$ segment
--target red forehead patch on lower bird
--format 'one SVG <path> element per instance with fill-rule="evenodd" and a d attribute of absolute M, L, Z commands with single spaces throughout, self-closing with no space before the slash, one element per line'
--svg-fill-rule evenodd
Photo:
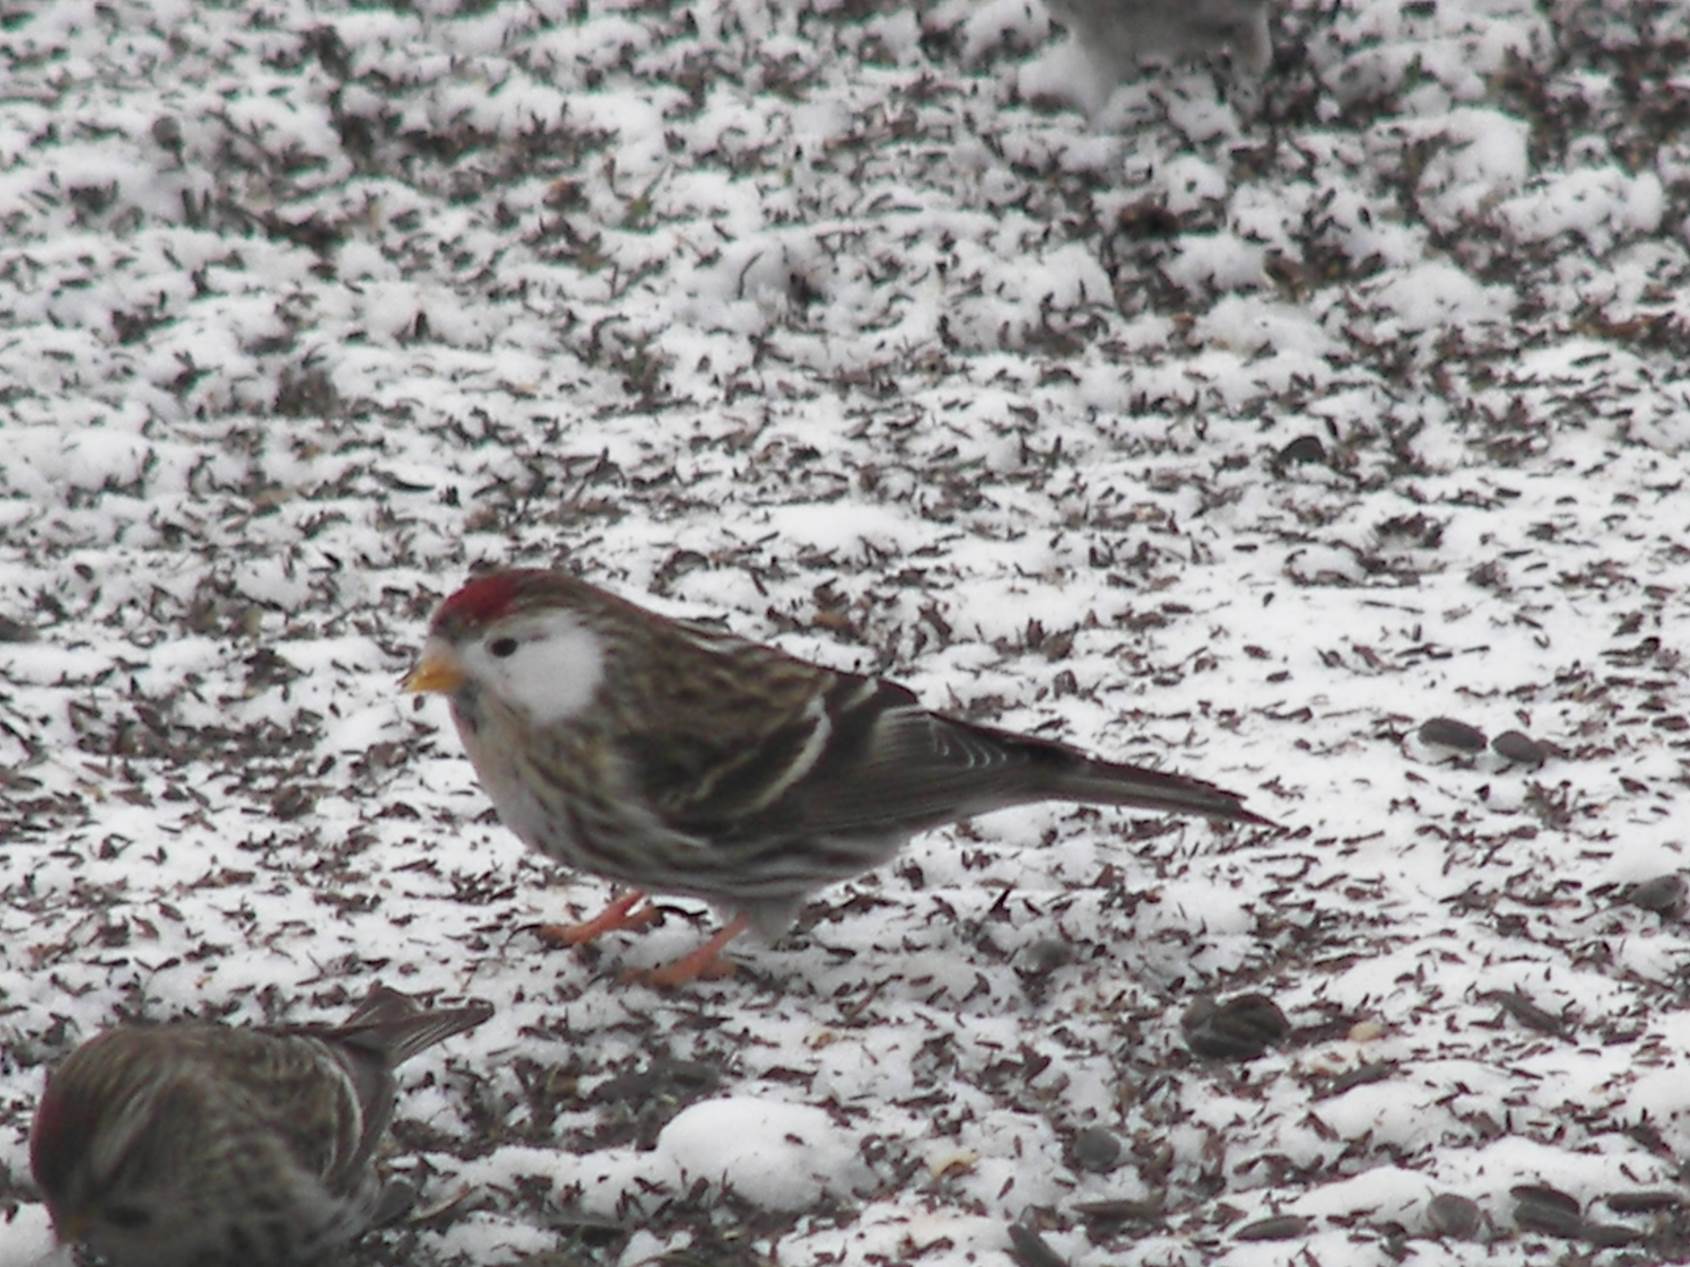
<path fill-rule="evenodd" d="M 436 624 L 448 621 L 472 624 L 484 624 L 502 616 L 514 605 L 529 578 L 539 574 L 528 569 L 495 573 L 473 579 L 445 600 L 434 619 Z"/>
<path fill-rule="evenodd" d="M 50 1203 L 62 1197 L 70 1171 L 79 1157 L 86 1151 L 94 1117 L 93 1107 L 84 1100 L 72 1100 L 57 1086 L 55 1078 L 49 1077 L 46 1090 L 38 1105 L 32 1126 L 29 1144 L 31 1172 Z"/>

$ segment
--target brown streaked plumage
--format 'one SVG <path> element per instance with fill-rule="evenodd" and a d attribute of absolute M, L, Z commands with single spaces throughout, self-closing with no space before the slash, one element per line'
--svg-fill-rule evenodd
<path fill-rule="evenodd" d="M 730 923 L 706 947 L 651 978 L 665 984 L 717 969 L 716 952 L 745 927 L 778 935 L 808 892 L 884 864 L 916 832 L 992 810 L 1043 800 L 1066 800 L 1266 824 L 1233 793 L 1197 779 L 1097 759 L 1069 745 L 995 729 L 928 711 L 906 688 L 880 679 L 828 669 L 719 631 L 661 617 L 563 572 L 515 569 L 474 579 L 442 603 L 406 688 L 446 695 L 467 752 L 504 823 L 528 845 L 565 864 L 630 887 L 636 892 L 566 938 L 577 940 L 643 919 L 632 907 L 645 890 L 704 898 L 724 912 Z"/>
<path fill-rule="evenodd" d="M 301 1267 L 404 1211 L 409 1202 L 406 1186 L 382 1181 L 373 1158 L 393 1113 L 396 1067 L 435 1043 L 479 1025 L 492 1014 L 487 1004 L 425 1011 L 402 993 L 378 986 L 343 1025 L 263 1029 L 194 1022 L 119 1026 L 80 1046 L 50 1075 L 32 1125 L 30 1163 L 62 1243 L 83 1243 L 115 1267 Z"/>

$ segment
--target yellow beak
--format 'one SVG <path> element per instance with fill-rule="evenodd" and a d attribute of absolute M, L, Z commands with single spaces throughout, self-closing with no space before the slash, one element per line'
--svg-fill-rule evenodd
<path fill-rule="evenodd" d="M 425 647 L 416 664 L 401 682 L 402 689 L 408 692 L 452 694 L 464 683 L 465 676 L 455 657 L 443 647 L 431 644 Z"/>

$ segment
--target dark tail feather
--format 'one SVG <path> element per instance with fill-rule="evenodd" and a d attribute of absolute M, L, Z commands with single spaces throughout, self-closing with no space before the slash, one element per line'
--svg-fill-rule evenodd
<path fill-rule="evenodd" d="M 1093 760 L 1057 779 L 1049 796 L 1062 799 L 1200 816 L 1215 820 L 1273 827 L 1273 822 L 1243 807 L 1243 796 L 1203 780 L 1140 767 Z"/>
<path fill-rule="evenodd" d="M 343 1025 L 318 1030 L 318 1036 L 379 1054 L 388 1068 L 394 1068 L 438 1042 L 482 1024 L 493 1015 L 493 1007 L 484 1001 L 449 1009 L 422 1009 L 410 996 L 378 984 Z"/>
<path fill-rule="evenodd" d="M 1127 807 L 1255 825 L 1276 826 L 1273 822 L 1243 807 L 1243 796 L 1203 780 L 1147 768 L 1105 761 L 1065 744 L 994 731 L 997 740 L 1025 757 L 1030 799 L 1048 799 Z"/>

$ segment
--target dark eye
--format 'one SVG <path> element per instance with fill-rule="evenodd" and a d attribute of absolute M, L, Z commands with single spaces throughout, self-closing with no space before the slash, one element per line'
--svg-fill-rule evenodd
<path fill-rule="evenodd" d="M 488 650 L 494 657 L 502 659 L 511 656 L 517 650 L 518 644 L 516 639 L 508 637 L 503 637 L 491 641 L 488 645 Z"/>
<path fill-rule="evenodd" d="M 152 1220 L 149 1212 L 136 1206 L 119 1204 L 109 1207 L 105 1212 L 105 1220 L 114 1226 L 126 1230 L 136 1230 L 146 1226 Z"/>

